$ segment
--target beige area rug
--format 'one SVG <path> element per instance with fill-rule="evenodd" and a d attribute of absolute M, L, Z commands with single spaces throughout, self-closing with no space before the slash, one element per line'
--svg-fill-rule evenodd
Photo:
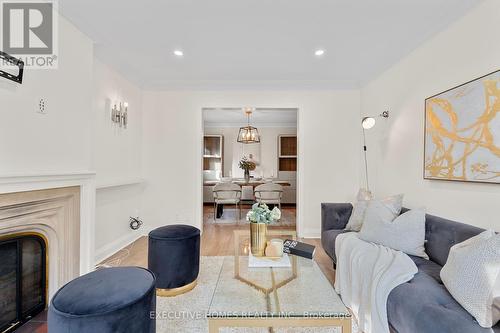
<path fill-rule="evenodd" d="M 222 266 L 224 257 L 205 257 L 201 257 L 200 272 L 198 279 L 198 284 L 193 290 L 188 293 L 174 297 L 157 297 L 157 316 L 156 333 L 184 333 L 186 332 L 201 333 L 208 332 L 208 322 L 205 315 L 209 309 L 210 304 Z M 273 331 L 278 333 L 341 333 L 341 328 L 278 328 Z M 269 332 L 267 328 L 224 328 L 219 331 L 225 333 L 265 333 Z M 353 333 L 359 332 L 353 320 Z"/>

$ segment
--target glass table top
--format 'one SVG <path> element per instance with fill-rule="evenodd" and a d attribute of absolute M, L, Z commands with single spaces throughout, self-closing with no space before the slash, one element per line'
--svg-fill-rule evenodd
<path fill-rule="evenodd" d="M 291 267 L 269 268 L 248 268 L 248 255 L 249 231 L 242 231 L 235 231 L 235 257 L 225 257 L 219 276 L 216 288 L 212 298 L 207 317 L 319 317 L 349 317 L 350 313 L 344 305 L 332 286 L 314 260 L 290 255 Z M 268 231 L 268 238 L 296 238 L 295 232 L 278 230 Z"/>

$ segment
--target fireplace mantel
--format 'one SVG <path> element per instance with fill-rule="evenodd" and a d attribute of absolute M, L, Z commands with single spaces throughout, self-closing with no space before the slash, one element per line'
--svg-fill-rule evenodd
<path fill-rule="evenodd" d="M 60 173 L 34 174 L 22 174 L 0 175 L 0 194 L 3 194 L 41 190 L 57 189 L 76 186 L 80 188 L 79 199 L 79 259 L 78 276 L 94 270 L 94 255 L 95 247 L 94 243 L 95 235 L 95 195 L 96 190 L 95 181 L 95 172 L 83 171 L 84 172 Z M 3 205 L 0 199 L 0 210 Z"/>

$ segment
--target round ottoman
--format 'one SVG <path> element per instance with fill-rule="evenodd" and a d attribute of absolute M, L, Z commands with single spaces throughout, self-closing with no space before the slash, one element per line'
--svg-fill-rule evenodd
<path fill-rule="evenodd" d="M 82 276 L 71 281 L 57 291 L 50 303 L 48 314 L 48 331 L 52 333 L 61 333 L 71 332 L 88 333 L 144 332 L 151 333 L 155 332 L 155 312 L 156 307 L 155 282 L 155 275 L 147 269 L 136 267 L 114 267 L 97 270 Z"/>
<path fill-rule="evenodd" d="M 186 225 L 170 225 L 155 229 L 149 233 L 148 263 L 148 267 L 156 276 L 157 296 L 175 296 L 189 291 L 195 287 L 199 271 L 200 247 L 200 230 L 194 227 Z"/>

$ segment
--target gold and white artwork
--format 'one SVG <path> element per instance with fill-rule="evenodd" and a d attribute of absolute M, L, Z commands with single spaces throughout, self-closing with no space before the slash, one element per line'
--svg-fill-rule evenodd
<path fill-rule="evenodd" d="M 425 153 L 424 178 L 463 181 L 493 183 L 500 183 L 500 70 L 426 99 L 425 142 Z"/>

